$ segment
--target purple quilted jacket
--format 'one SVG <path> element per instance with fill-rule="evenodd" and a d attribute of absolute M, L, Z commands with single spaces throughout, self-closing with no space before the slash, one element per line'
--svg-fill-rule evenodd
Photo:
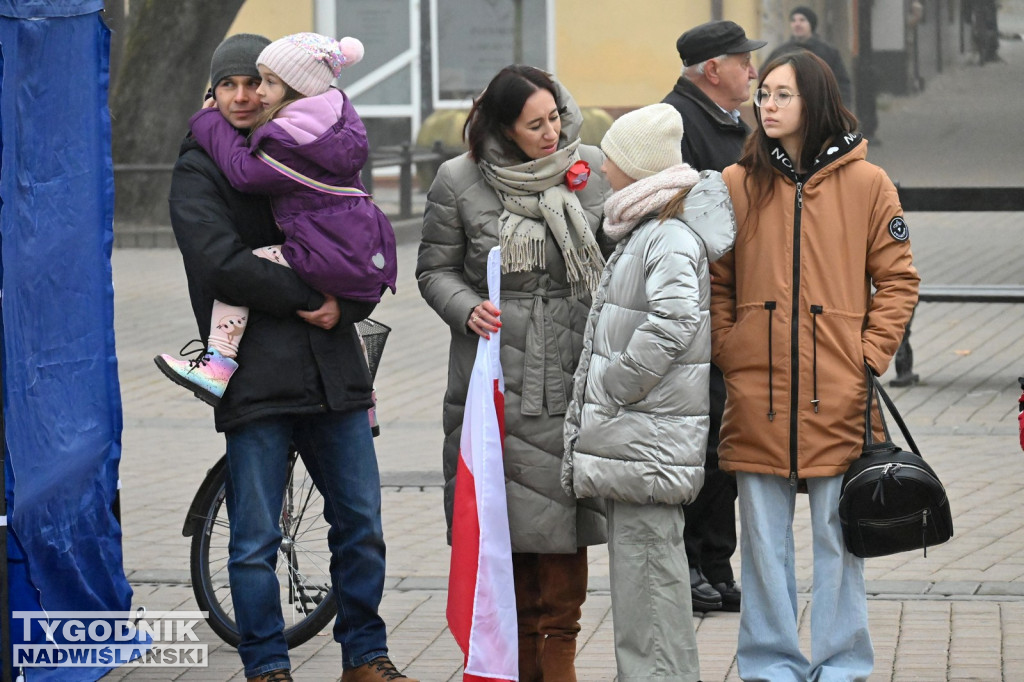
<path fill-rule="evenodd" d="M 285 106 L 275 119 L 254 131 L 249 142 L 214 108 L 201 110 L 190 119 L 192 134 L 238 191 L 271 195 L 275 219 L 286 237 L 281 252 L 289 264 L 312 288 L 342 298 L 378 303 L 385 289 L 395 290 L 397 271 L 395 236 L 388 219 L 370 198 L 332 195 L 312 188 L 286 176 L 257 157 L 260 149 L 281 164 L 321 183 L 364 190 L 359 174 L 369 154 L 365 127 L 349 100 L 340 90 L 332 88 L 322 95 L 300 99 Z"/>

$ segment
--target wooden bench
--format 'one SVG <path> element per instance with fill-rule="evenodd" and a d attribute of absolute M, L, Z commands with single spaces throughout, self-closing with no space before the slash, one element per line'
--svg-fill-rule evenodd
<path fill-rule="evenodd" d="M 899 187 L 900 201 L 905 212 L 933 211 L 938 212 L 963 212 L 996 211 L 1024 212 L 1024 187 L 983 187 L 917 188 Z M 1024 284 L 921 284 L 919 291 L 919 302 L 992 303 L 1024 303 Z M 894 386 L 908 386 L 919 382 L 919 376 L 913 372 L 913 354 L 910 344 L 911 328 L 909 322 L 902 342 L 893 361 L 898 376 L 890 382 Z"/>

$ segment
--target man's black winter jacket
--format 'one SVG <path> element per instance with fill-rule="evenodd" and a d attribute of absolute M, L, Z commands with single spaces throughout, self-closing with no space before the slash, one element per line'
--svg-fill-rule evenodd
<path fill-rule="evenodd" d="M 213 300 L 249 307 L 249 316 L 237 357 L 239 366 L 214 414 L 217 431 L 229 431 L 251 420 L 278 415 L 366 409 L 372 405 L 370 377 L 353 323 L 368 316 L 375 305 L 341 300 L 341 321 L 329 331 L 304 322 L 295 311 L 318 309 L 325 300 L 321 294 L 307 286 L 292 270 L 251 254 L 253 248 L 282 243 L 283 237 L 273 220 L 268 198 L 244 194 L 233 189 L 213 161 L 192 139 L 186 139 L 174 169 L 169 200 L 172 226 L 184 263 L 192 306 L 204 344 L 208 338 Z"/>
<path fill-rule="evenodd" d="M 735 121 L 685 76 L 680 76 L 673 89 L 662 101 L 675 107 L 681 114 L 684 126 L 684 134 L 682 142 L 682 160 L 698 171 L 710 170 L 721 171 L 738 160 L 749 131 L 748 126 L 742 121 Z"/>

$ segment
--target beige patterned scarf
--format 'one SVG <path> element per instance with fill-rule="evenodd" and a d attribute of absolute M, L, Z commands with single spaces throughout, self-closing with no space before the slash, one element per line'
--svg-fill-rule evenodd
<path fill-rule="evenodd" d="M 565 174 L 571 165 L 580 158 L 577 149 L 581 141 L 576 140 L 548 156 L 512 166 L 498 166 L 482 160 L 479 164 L 485 180 L 496 192 L 504 209 L 499 219 L 502 273 L 536 270 L 544 267 L 546 232 L 550 230 L 563 256 L 571 289 L 575 296 L 594 290 L 598 284 L 604 261 L 578 197 L 565 185 Z"/>

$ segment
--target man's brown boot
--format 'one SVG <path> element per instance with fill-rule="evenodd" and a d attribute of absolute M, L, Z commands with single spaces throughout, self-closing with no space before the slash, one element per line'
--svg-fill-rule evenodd
<path fill-rule="evenodd" d="M 293 682 L 293 679 L 288 669 L 277 669 L 256 677 L 247 678 L 247 682 Z"/>
<path fill-rule="evenodd" d="M 361 666 L 344 670 L 340 682 L 390 682 L 394 681 L 419 682 L 419 680 L 406 676 L 399 671 L 387 656 L 381 656 Z"/>

